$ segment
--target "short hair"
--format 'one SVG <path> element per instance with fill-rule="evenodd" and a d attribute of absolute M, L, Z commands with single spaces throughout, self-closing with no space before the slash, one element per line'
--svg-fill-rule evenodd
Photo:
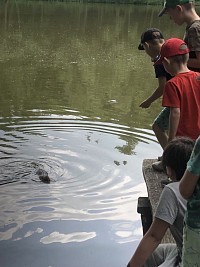
<path fill-rule="evenodd" d="M 185 8 L 183 9 L 190 10 L 195 8 L 195 6 L 194 2 L 190 2 L 190 3 L 181 4 L 182 8 L 183 7 Z M 177 5 L 173 7 L 169 7 L 172 9 L 175 9 Z"/>
<path fill-rule="evenodd" d="M 165 40 L 161 38 L 157 39 L 154 39 L 146 42 L 152 44 L 154 46 L 159 45 L 157 44 L 161 44 L 165 42 Z"/>
<path fill-rule="evenodd" d="M 195 4 L 193 3 L 186 3 L 182 5 L 186 10 L 190 10 L 194 8 L 195 8 Z"/>
<path fill-rule="evenodd" d="M 176 138 L 169 142 L 165 148 L 163 153 L 162 162 L 163 167 L 166 172 L 166 167 L 169 167 L 174 170 L 176 177 L 176 181 L 180 181 L 185 171 L 187 166 L 187 162 L 189 161 L 194 145 L 195 141 L 190 138 L 186 137 L 176 137 Z"/>
<path fill-rule="evenodd" d="M 172 57 L 174 62 L 178 64 L 187 64 L 187 63 L 189 59 L 189 53 L 185 53 L 187 54 L 180 55 L 176 55 Z"/>

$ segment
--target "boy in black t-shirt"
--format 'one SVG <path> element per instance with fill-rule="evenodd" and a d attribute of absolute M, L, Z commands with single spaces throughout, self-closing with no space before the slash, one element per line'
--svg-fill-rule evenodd
<path fill-rule="evenodd" d="M 159 29 L 155 28 L 150 28 L 142 33 L 141 37 L 141 41 L 138 47 L 139 50 L 145 50 L 146 54 L 151 57 L 151 59 L 154 64 L 155 74 L 158 81 L 158 86 L 152 94 L 145 100 L 140 104 L 140 107 L 145 108 L 149 108 L 152 103 L 163 95 L 164 88 L 167 81 L 171 78 L 170 74 L 166 72 L 162 63 L 157 64 L 158 59 L 160 56 L 160 52 L 161 48 L 165 41 L 162 33 Z M 167 135 L 166 133 L 169 127 L 169 112 L 170 114 L 169 108 L 164 108 L 157 117 L 153 123 L 152 128 L 157 138 L 160 145 L 164 149 L 167 143 Z M 153 163 L 152 167 L 158 171 L 162 171 L 162 165 L 160 161 Z"/>

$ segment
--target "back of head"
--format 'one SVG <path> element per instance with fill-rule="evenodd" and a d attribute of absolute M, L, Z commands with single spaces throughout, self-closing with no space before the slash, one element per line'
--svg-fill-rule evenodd
<path fill-rule="evenodd" d="M 174 8 L 178 5 L 182 5 L 188 10 L 194 8 L 195 0 L 167 0 L 164 2 L 164 6 L 163 9 L 159 12 L 158 16 L 160 17 L 164 14 L 166 13 L 168 8 Z"/>
<path fill-rule="evenodd" d="M 158 60 L 162 61 L 165 58 L 180 56 L 189 54 L 189 48 L 188 48 L 186 43 L 182 40 L 178 38 L 171 38 L 167 40 L 166 40 L 164 44 L 162 45 L 160 55 L 160 59 Z M 187 57 L 183 57 L 183 59 L 186 58 L 187 60 Z M 180 58 L 182 58 L 181 56 Z M 183 63 L 185 63 L 184 61 Z M 187 61 L 186 62 L 187 64 Z"/>
<path fill-rule="evenodd" d="M 176 180 L 179 181 L 182 177 L 185 171 L 187 166 L 187 162 L 189 161 L 194 145 L 195 141 L 189 138 L 185 137 L 178 137 L 169 142 L 168 144 L 164 150 L 163 155 L 162 161 L 163 167 L 166 171 L 166 167 L 169 167 L 174 170 L 176 176 Z"/>
<path fill-rule="evenodd" d="M 152 42 L 153 44 L 157 42 L 164 41 L 164 37 L 162 33 L 159 29 L 155 28 L 150 28 L 148 29 L 142 33 L 141 38 L 140 45 L 139 43 L 138 49 L 140 50 L 144 50 L 143 44 L 144 46 L 145 42 Z"/>

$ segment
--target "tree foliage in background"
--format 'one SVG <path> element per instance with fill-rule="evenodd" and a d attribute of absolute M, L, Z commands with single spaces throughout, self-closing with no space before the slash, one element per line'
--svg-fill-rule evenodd
<path fill-rule="evenodd" d="M 164 3 L 164 1 L 156 0 L 18 0 L 18 2 L 54 2 L 64 2 L 68 3 L 71 2 L 88 3 L 106 3 L 123 4 L 129 4 L 146 5 L 159 5 L 163 3 Z M 9 2 L 15 2 L 15 0 L 0 0 L 0 2 L 8 3 Z M 196 4 L 198 5 L 200 4 L 200 0 L 195 0 Z"/>

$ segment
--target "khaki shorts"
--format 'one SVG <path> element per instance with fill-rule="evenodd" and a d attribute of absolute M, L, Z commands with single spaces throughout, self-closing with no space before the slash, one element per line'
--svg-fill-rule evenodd
<path fill-rule="evenodd" d="M 184 228 L 183 241 L 182 260 L 182 266 L 185 267 L 200 267 L 200 229 L 193 229 L 186 225 Z"/>

